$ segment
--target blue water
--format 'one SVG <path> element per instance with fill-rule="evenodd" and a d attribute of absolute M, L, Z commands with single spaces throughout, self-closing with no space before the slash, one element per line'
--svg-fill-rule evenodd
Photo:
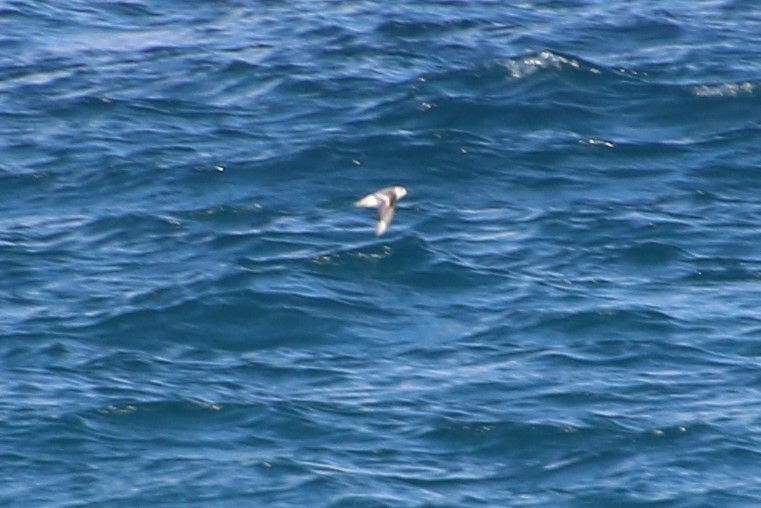
<path fill-rule="evenodd" d="M 761 45 L 761 4 L 751 0 L 458 2 L 451 0 L 242 2 L 9 0 L 0 5 L 0 503 L 10 507 L 265 506 L 346 507 L 700 507 L 761 506 Z M 352 206 L 366 193 L 397 183 L 409 188 L 385 237 L 374 237 L 374 212 Z"/>

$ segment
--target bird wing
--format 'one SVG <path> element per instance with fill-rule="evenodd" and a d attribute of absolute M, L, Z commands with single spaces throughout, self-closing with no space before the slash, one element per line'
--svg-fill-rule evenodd
<path fill-rule="evenodd" d="M 389 225 L 393 217 L 395 210 L 395 206 L 389 204 L 383 203 L 378 208 L 378 221 L 376 225 L 376 236 L 381 236 L 385 232 Z"/>
<path fill-rule="evenodd" d="M 385 188 L 367 195 L 356 202 L 354 206 L 361 207 L 376 207 L 384 205 L 388 206 L 394 196 L 393 188 L 389 187 L 390 188 Z"/>

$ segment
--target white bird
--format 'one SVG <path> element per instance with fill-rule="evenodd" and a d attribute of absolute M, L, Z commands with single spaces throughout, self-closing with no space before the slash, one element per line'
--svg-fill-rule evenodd
<path fill-rule="evenodd" d="M 378 236 L 382 236 L 387 229 L 393 217 L 397 201 L 402 198 L 407 194 L 407 190 L 401 186 L 394 186 L 379 190 L 364 197 L 354 203 L 358 207 L 363 207 L 378 208 L 378 215 L 375 233 Z"/>

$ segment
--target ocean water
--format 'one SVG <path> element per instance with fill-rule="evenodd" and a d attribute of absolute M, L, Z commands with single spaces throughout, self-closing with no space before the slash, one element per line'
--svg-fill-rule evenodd
<path fill-rule="evenodd" d="M 11 507 L 189 507 L 290 506 L 329 507 L 761 507 L 761 11 L 752 0 L 602 1 L 313 0 L 243 2 L 9 0 L 0 6 L 0 505 Z M 374 237 L 374 212 L 352 204 L 367 193 L 395 183 L 409 188 L 386 235 Z"/>

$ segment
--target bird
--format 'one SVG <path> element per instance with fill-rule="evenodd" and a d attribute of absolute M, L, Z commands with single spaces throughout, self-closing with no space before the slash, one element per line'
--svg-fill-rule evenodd
<path fill-rule="evenodd" d="M 361 207 L 378 208 L 378 214 L 375 232 L 376 236 L 380 236 L 384 234 L 388 227 L 393 217 L 398 200 L 406 196 L 407 192 L 405 187 L 399 185 L 381 189 L 365 196 L 356 202 L 354 206 Z"/>

